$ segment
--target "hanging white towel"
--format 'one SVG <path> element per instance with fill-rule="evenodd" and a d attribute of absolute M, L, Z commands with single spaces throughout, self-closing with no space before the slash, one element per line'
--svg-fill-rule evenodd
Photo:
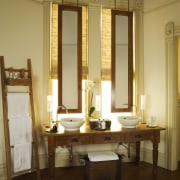
<path fill-rule="evenodd" d="M 89 160 L 93 162 L 102 161 L 117 160 L 119 159 L 118 155 L 116 153 L 112 152 L 91 152 L 87 154 L 89 155 L 88 156 Z"/>
<path fill-rule="evenodd" d="M 11 118 L 20 117 L 29 116 L 29 94 L 27 93 L 8 93 L 7 96 L 8 112 L 8 116 L 9 120 Z"/>
<path fill-rule="evenodd" d="M 31 163 L 32 151 L 32 147 L 31 143 L 24 143 L 22 144 L 17 144 L 15 145 L 13 151 L 14 149 L 13 157 L 12 155 L 13 159 L 14 172 L 17 172 L 29 169 L 31 168 Z"/>
<path fill-rule="evenodd" d="M 21 117 L 17 118 L 10 118 L 9 121 L 9 128 L 10 140 L 10 144 L 13 145 L 19 144 L 23 143 L 32 142 L 32 119 L 29 117 Z"/>

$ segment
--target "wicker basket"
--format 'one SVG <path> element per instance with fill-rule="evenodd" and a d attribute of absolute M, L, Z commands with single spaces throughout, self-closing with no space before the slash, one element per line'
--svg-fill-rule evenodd
<path fill-rule="evenodd" d="M 121 180 L 121 156 L 119 156 L 119 160 L 100 161 L 96 162 L 91 162 L 86 156 L 85 161 L 85 180 Z"/>

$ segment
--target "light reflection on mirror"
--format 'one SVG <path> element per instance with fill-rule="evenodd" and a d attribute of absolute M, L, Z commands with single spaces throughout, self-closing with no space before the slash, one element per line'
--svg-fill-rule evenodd
<path fill-rule="evenodd" d="M 127 107 L 128 101 L 128 29 L 128 17 L 126 16 L 116 16 L 115 25 L 116 23 L 115 30 L 116 38 L 115 42 L 116 52 L 115 57 L 116 61 L 115 72 L 115 81 L 116 89 L 115 91 L 120 93 L 116 93 L 116 99 L 118 99 L 119 100 L 115 101 L 115 107 L 118 108 L 123 108 Z"/>
<path fill-rule="evenodd" d="M 78 103 L 77 105 L 78 99 L 78 85 L 77 87 L 78 81 L 78 75 L 77 77 L 78 71 L 77 73 L 78 67 L 78 63 L 77 56 L 78 58 L 77 49 L 78 44 L 77 35 L 77 25 L 78 21 L 77 12 L 71 11 L 63 11 L 62 14 L 62 64 L 62 104 L 63 104 L 70 109 L 77 109 L 78 107 Z"/>

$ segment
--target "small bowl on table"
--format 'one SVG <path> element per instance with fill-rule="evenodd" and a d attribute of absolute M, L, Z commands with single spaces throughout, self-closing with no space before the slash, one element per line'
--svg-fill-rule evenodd
<path fill-rule="evenodd" d="M 139 117 L 135 116 L 119 116 L 118 118 L 117 116 L 118 122 L 123 126 L 121 127 L 128 128 L 134 128 L 138 125 L 139 121 Z"/>

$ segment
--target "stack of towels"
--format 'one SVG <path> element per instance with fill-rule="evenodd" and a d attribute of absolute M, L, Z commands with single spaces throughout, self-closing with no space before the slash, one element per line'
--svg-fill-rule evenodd
<path fill-rule="evenodd" d="M 17 172 L 29 169 L 31 168 L 32 148 L 32 120 L 29 114 L 29 94 L 27 93 L 9 93 L 7 94 L 8 114 L 9 125 L 10 141 L 11 149 L 11 155 L 13 167 L 14 172 Z"/>
<path fill-rule="evenodd" d="M 88 153 L 88 155 L 89 161 L 94 162 L 104 161 L 117 160 L 119 159 L 118 155 L 116 153 L 107 151 L 108 152 L 92 152 Z"/>

